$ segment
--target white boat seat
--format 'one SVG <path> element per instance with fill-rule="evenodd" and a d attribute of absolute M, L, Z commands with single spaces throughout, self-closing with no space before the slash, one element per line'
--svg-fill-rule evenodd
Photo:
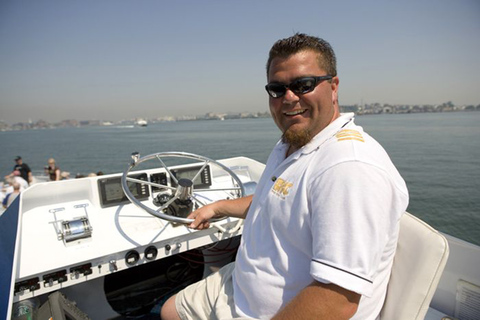
<path fill-rule="evenodd" d="M 387 290 L 387 296 L 381 314 L 381 319 L 396 320 L 417 320 L 424 319 L 448 258 L 449 252 L 448 242 L 445 237 L 436 230 L 421 220 L 406 212 L 401 218 L 399 238 L 391 275 Z"/>

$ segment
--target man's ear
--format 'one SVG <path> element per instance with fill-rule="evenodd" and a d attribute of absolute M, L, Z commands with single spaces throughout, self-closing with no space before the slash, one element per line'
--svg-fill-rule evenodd
<path fill-rule="evenodd" d="M 339 79 L 336 75 L 335 77 L 333 77 L 331 81 L 332 97 L 332 102 L 334 105 L 337 101 L 338 103 L 338 93 Z"/>

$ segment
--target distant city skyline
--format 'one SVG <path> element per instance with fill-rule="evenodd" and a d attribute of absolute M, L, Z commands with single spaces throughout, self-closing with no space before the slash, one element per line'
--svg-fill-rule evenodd
<path fill-rule="evenodd" d="M 272 117 L 268 109 L 263 111 L 253 111 L 249 112 L 243 111 L 232 111 L 208 112 L 204 114 L 180 114 L 176 116 L 165 115 L 154 117 L 136 117 L 116 119 L 76 118 L 63 119 L 54 121 L 50 119 L 25 119 L 11 123 L 0 119 L 0 131 L 13 127 L 40 123 L 47 126 L 54 125 L 62 125 L 66 124 L 70 126 L 83 123 L 87 125 L 94 123 L 100 124 L 105 123 L 125 123 L 134 122 L 139 120 L 144 121 L 162 122 L 163 121 L 183 121 L 222 118 L 228 119 L 260 117 Z M 378 103 L 365 104 L 361 105 L 357 104 L 353 105 L 340 105 L 340 112 L 353 112 L 359 115 L 366 114 L 382 113 L 382 110 L 388 110 L 383 113 L 411 113 L 434 112 L 471 111 L 480 111 L 480 104 L 476 104 L 458 106 L 449 101 L 441 104 L 429 105 L 431 104 L 423 105 L 397 105 L 386 103 L 382 104 Z"/>
<path fill-rule="evenodd" d="M 194 115 L 166 116 L 154 118 L 146 118 L 124 119 L 113 121 L 106 119 L 65 119 L 54 123 L 44 120 L 21 122 L 10 124 L 0 121 L 0 131 L 9 131 L 66 127 L 97 126 L 126 125 L 140 125 L 141 121 L 144 127 L 150 123 L 177 121 L 216 120 L 248 119 L 255 118 L 271 118 L 271 114 L 268 112 L 232 112 L 228 113 L 222 112 L 217 113 L 211 112 L 201 115 Z M 461 111 L 471 112 L 480 111 L 480 105 L 456 106 L 450 101 L 437 105 L 398 105 L 374 103 L 373 104 L 340 106 L 340 112 L 345 113 L 352 112 L 358 115 L 399 114 L 434 113 L 449 113 Z"/>
<path fill-rule="evenodd" d="M 478 105 L 480 101 L 480 2 L 475 0 L 439 0 L 383 2 L 373 0 L 330 3 L 308 0 L 295 4 L 290 1 L 201 1 L 188 0 L 180 2 L 153 0 L 130 1 L 116 0 L 70 2 L 58 0 L 26 1 L 4 0 L 0 2 L 0 120 L 10 123 L 44 120 L 55 122 L 67 119 L 92 119 L 116 121 L 124 119 L 204 114 L 210 112 L 268 112 L 268 99 L 263 87 L 266 83 L 265 66 L 269 48 L 276 40 L 301 32 L 321 37 L 330 42 L 336 51 L 340 84 L 339 98 L 341 106 L 375 102 L 410 105 L 441 104 L 451 100 L 455 105 Z"/>

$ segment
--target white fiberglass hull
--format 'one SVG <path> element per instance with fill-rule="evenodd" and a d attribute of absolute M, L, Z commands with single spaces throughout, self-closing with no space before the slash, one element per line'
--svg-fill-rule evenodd
<path fill-rule="evenodd" d="M 34 301 L 42 305 L 54 292 L 59 291 L 69 299 L 75 301 L 78 307 L 92 319 L 109 319 L 119 316 L 119 309 L 115 307 L 115 300 L 131 291 L 154 290 L 146 285 L 142 287 L 142 280 L 132 283 L 125 282 L 116 286 L 124 278 L 133 277 L 143 273 L 153 273 L 149 281 L 158 281 L 157 288 L 168 280 L 170 271 L 164 266 L 168 264 L 182 266 L 178 260 L 169 260 L 186 253 L 201 253 L 203 275 L 207 274 L 212 266 L 218 266 L 230 261 L 236 244 L 229 239 L 238 239 L 242 229 L 233 233 L 223 232 L 216 228 L 200 231 L 194 231 L 182 225 L 169 223 L 151 215 L 130 203 L 115 200 L 120 174 L 105 176 L 36 184 L 21 194 L 18 201 L 0 217 L 0 239 L 3 251 L 1 260 L 2 286 L 0 317 L 7 320 L 21 301 Z M 450 257 L 426 318 L 436 320 L 438 315 L 453 315 L 459 307 L 457 289 L 460 280 L 480 286 L 480 247 L 447 236 L 450 246 Z M 242 182 L 251 186 L 258 181 L 264 168 L 263 164 L 247 158 L 241 157 L 219 161 L 236 173 Z M 212 169 L 209 189 L 223 186 L 229 179 L 219 172 Z M 147 190 L 140 190 L 145 196 L 142 201 L 151 202 L 156 193 L 150 185 Z M 165 170 L 161 168 L 142 171 L 149 181 Z M 227 229 L 237 224 L 237 220 L 227 219 L 220 223 Z M 213 201 L 223 196 L 221 191 L 204 196 Z M 225 245 L 219 254 L 218 247 L 210 247 L 221 239 Z M 155 265 L 155 270 L 162 270 L 158 276 L 147 267 Z"/>

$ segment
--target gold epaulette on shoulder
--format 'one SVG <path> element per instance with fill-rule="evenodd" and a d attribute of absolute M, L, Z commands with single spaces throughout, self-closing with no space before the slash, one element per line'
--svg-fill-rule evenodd
<path fill-rule="evenodd" d="M 362 135 L 359 131 L 349 129 L 345 129 L 340 131 L 336 134 L 337 141 L 356 140 L 356 141 L 365 142 Z"/>

